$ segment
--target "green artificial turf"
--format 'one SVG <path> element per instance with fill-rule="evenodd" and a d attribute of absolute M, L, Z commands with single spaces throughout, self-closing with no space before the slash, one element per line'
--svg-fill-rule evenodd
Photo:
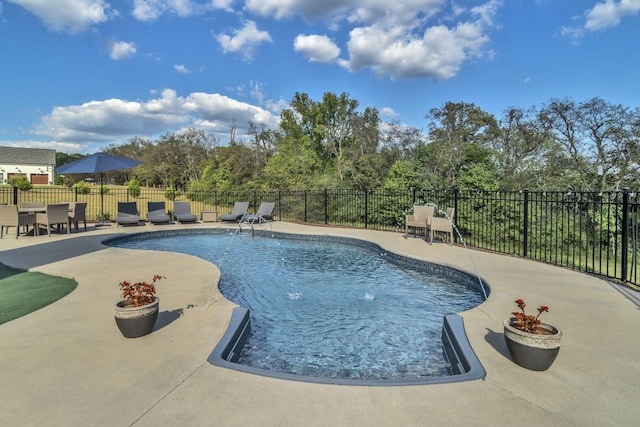
<path fill-rule="evenodd" d="M 23 272 L 14 270 L 0 264 L 0 325 L 40 309 L 58 300 L 73 291 L 77 286 L 77 282 L 71 279 L 57 277 L 35 272 Z"/>

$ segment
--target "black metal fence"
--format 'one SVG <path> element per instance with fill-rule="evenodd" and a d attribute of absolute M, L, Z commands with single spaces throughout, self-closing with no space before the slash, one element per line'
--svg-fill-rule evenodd
<path fill-rule="evenodd" d="M 110 219 L 115 217 L 118 201 L 137 201 L 141 217 L 146 219 L 147 201 L 166 201 L 168 211 L 172 209 L 172 200 L 190 200 L 192 212 L 199 214 L 203 211 L 217 211 L 219 215 L 230 212 L 236 201 L 250 201 L 252 212 L 263 201 L 276 201 L 275 213 L 280 220 L 356 228 L 366 228 L 390 231 L 404 231 L 404 219 L 415 204 L 435 204 L 440 215 L 449 207 L 454 207 L 455 240 L 470 247 L 533 259 L 578 270 L 638 287 L 639 195 L 628 190 L 613 192 L 534 192 L 526 191 L 493 192 L 450 190 L 426 190 L 394 191 L 381 189 L 373 190 L 267 191 L 209 192 L 176 193 L 159 189 L 145 189 L 134 199 L 125 188 L 113 188 L 101 195 L 97 186 L 87 194 L 81 194 L 70 189 L 57 187 L 39 187 L 23 192 L 14 187 L 2 186 L 0 190 L 0 203 L 13 204 L 38 201 L 46 204 L 73 201 L 88 202 L 87 214 L 90 219 Z"/>

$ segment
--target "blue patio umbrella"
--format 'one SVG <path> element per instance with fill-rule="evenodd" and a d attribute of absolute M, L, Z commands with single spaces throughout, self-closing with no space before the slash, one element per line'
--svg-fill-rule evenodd
<path fill-rule="evenodd" d="M 101 213 L 103 213 L 103 203 L 102 176 L 103 172 L 132 168 L 143 163 L 140 161 L 118 156 L 110 155 L 102 152 L 98 152 L 62 166 L 56 169 L 57 173 L 62 174 L 99 173 L 100 178 L 101 200 Z"/>

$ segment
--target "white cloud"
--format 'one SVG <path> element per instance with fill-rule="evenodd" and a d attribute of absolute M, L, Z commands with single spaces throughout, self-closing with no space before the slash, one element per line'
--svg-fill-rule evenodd
<path fill-rule="evenodd" d="M 179 97 L 174 90 L 165 89 L 160 96 L 143 102 L 114 99 L 92 101 L 79 105 L 55 107 L 51 113 L 42 117 L 40 125 L 32 132 L 41 137 L 63 142 L 73 148 L 65 151 L 74 151 L 80 145 L 92 142 L 110 142 L 135 137 L 149 137 L 178 128 L 197 126 L 212 132 L 219 132 L 223 138 L 227 135 L 231 123 L 235 120 L 238 126 L 238 135 L 242 136 L 246 131 L 248 122 L 264 123 L 271 128 L 278 125 L 278 117 L 261 107 L 238 101 L 222 95 L 199 92 L 190 94 L 185 97 Z"/>
<path fill-rule="evenodd" d="M 329 63 L 334 61 L 340 53 L 339 47 L 328 37 L 324 35 L 298 35 L 294 41 L 294 50 L 300 52 L 313 62 Z"/>
<path fill-rule="evenodd" d="M 490 40 L 483 32 L 483 26 L 476 22 L 459 23 L 454 29 L 441 25 L 427 28 L 422 36 L 409 34 L 401 28 L 386 28 L 375 25 L 355 29 L 351 31 L 349 45 L 350 60 L 339 61 L 342 65 L 352 71 L 358 71 L 365 67 L 371 67 L 373 71 L 380 75 L 388 75 L 393 78 L 432 77 L 436 79 L 447 79 L 456 75 L 463 63 L 484 56 L 483 46 Z"/>
<path fill-rule="evenodd" d="M 120 60 L 129 58 L 135 54 L 137 50 L 135 43 L 131 42 L 116 42 L 111 45 L 110 52 L 110 57 L 115 60 Z"/>
<path fill-rule="evenodd" d="M 383 0 L 332 0 L 321 2 L 314 0 L 246 0 L 245 7 L 248 11 L 263 16 L 278 19 L 302 15 L 307 21 L 323 18 L 331 29 L 338 29 L 341 24 L 351 27 L 347 44 L 347 57 L 339 58 L 341 50 L 338 44 L 327 36 L 313 35 L 299 35 L 294 42 L 294 49 L 313 61 L 326 63 L 335 62 L 353 72 L 369 68 L 379 75 L 394 78 L 432 77 L 440 80 L 454 77 L 465 63 L 483 58 L 491 58 L 492 53 L 488 46 L 490 41 L 489 32 L 495 30 L 495 17 L 504 0 L 488 0 L 473 7 L 467 7 L 444 0 L 401 0 L 394 2 Z"/>
<path fill-rule="evenodd" d="M 180 64 L 176 64 L 175 66 L 174 64 L 174 69 L 180 73 L 185 74 L 189 74 L 189 71 L 184 65 Z"/>
<path fill-rule="evenodd" d="M 87 29 L 92 25 L 107 21 L 111 15 L 117 14 L 106 1 L 102 0 L 6 0 L 20 6 L 39 18 L 47 28 L 53 31 L 65 31 L 71 33 L 75 33 L 83 31 Z"/>
<path fill-rule="evenodd" d="M 627 15 L 633 15 L 640 12 L 640 0 L 622 0 L 618 1 L 612 0 L 607 0 L 603 3 L 597 3 L 592 9 L 587 12 L 587 18 L 585 26 L 586 30 L 602 30 L 620 25 L 621 18 Z"/>
<path fill-rule="evenodd" d="M 383 107 L 380 111 L 380 115 L 384 117 L 391 117 L 391 118 L 399 116 L 399 114 L 394 110 L 390 107 Z"/>
<path fill-rule="evenodd" d="M 301 15 L 308 19 L 312 19 L 320 17 L 326 17 L 363 1 L 355 0 L 326 0 L 322 1 L 314 0 L 246 0 L 245 7 L 249 12 L 262 16 L 272 16 L 279 19 L 296 15 Z"/>
<path fill-rule="evenodd" d="M 241 29 L 237 29 L 233 30 L 233 36 L 222 34 L 217 35 L 216 38 L 225 53 L 229 52 L 236 53 L 241 53 L 246 61 L 252 61 L 255 49 L 264 42 L 271 42 L 272 39 L 268 32 L 258 30 L 255 21 L 246 21 Z"/>
<path fill-rule="evenodd" d="M 618 1 L 612 0 L 606 0 L 604 2 L 597 3 L 593 8 L 586 11 L 584 15 L 586 19 L 583 26 L 582 24 L 561 27 L 561 35 L 571 38 L 575 44 L 585 36 L 588 31 L 600 31 L 615 27 L 619 25 L 623 17 L 636 14 L 640 12 L 640 0 L 622 0 Z"/>
<path fill-rule="evenodd" d="M 191 0 L 134 0 L 134 6 L 132 14 L 135 18 L 141 21 L 153 21 L 157 19 L 164 13 L 173 13 L 181 17 L 185 17 L 200 13 L 202 13 L 205 9 L 199 4 Z"/>

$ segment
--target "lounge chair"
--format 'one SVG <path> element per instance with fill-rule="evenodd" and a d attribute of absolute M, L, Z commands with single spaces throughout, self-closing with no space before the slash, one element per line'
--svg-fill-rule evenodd
<path fill-rule="evenodd" d="M 165 202 L 148 202 L 148 211 L 147 216 L 150 224 L 171 223 L 171 218 L 166 212 Z"/>
<path fill-rule="evenodd" d="M 117 226 L 122 225 L 133 225 L 131 224 L 139 225 L 140 219 L 137 208 L 136 202 L 118 202 L 118 210 L 116 218 L 116 222 Z"/>
<path fill-rule="evenodd" d="M 239 222 L 247 213 L 250 202 L 235 202 L 233 210 L 230 214 L 224 214 L 219 217 L 220 221 L 228 221 Z"/>
<path fill-rule="evenodd" d="M 254 223 L 256 222 L 260 223 L 264 222 L 273 221 L 273 210 L 275 206 L 275 202 L 262 202 L 259 207 L 258 211 L 255 214 L 247 216 L 245 219 L 246 222 Z"/>
<path fill-rule="evenodd" d="M 405 220 L 405 234 L 408 238 L 409 227 L 418 228 L 425 228 L 425 240 L 427 236 L 427 224 L 433 216 L 435 208 L 434 206 L 428 206 L 414 205 L 414 211 L 412 215 L 406 215 Z"/>
<path fill-rule="evenodd" d="M 190 204 L 189 202 L 177 202 L 177 200 L 174 204 L 174 210 L 173 214 L 175 219 L 180 223 L 189 222 L 197 222 L 198 219 L 197 216 L 191 213 Z"/>
<path fill-rule="evenodd" d="M 50 204 L 46 206 L 46 210 L 44 213 L 40 212 L 36 212 L 36 220 L 37 226 L 46 225 L 48 235 L 50 238 L 51 232 L 51 226 L 56 224 L 59 228 L 62 224 L 62 228 L 66 224 L 68 235 L 70 232 L 69 205 L 68 203 L 64 203 L 60 204 Z"/>
<path fill-rule="evenodd" d="M 430 236 L 430 243 L 433 244 L 433 237 L 434 231 L 447 233 L 449 234 L 450 244 L 453 245 L 453 220 L 455 209 L 453 208 L 447 208 L 446 217 L 433 217 L 427 226 Z M 447 239 L 445 237 L 445 244 Z"/>
<path fill-rule="evenodd" d="M 81 220 L 84 225 L 84 231 L 87 232 L 86 219 L 86 212 L 87 202 L 73 202 L 69 204 L 69 214 L 70 222 L 74 225 L 76 233 L 78 230 L 78 224 Z"/>
<path fill-rule="evenodd" d="M 25 232 L 28 232 L 28 226 L 32 225 L 34 229 L 34 234 L 38 236 L 38 229 L 36 225 L 36 217 L 35 213 L 19 213 L 17 205 L 0 205 L 0 240 L 3 236 L 5 227 L 7 228 L 7 234 L 9 227 L 16 227 L 16 240 L 20 232 L 20 228 L 21 226 L 25 228 Z"/>

